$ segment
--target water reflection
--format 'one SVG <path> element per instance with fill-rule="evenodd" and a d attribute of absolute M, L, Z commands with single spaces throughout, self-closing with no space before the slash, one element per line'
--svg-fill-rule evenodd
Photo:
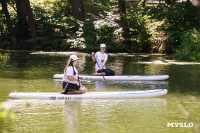
<path fill-rule="evenodd" d="M 2 68 L 10 59 L 10 54 L 8 53 L 0 53 L 0 67 Z"/>
<path fill-rule="evenodd" d="M 106 90 L 106 85 L 105 81 L 95 81 L 95 90 Z"/>
<path fill-rule="evenodd" d="M 98 100 L 89 100 L 69 101 L 55 100 L 57 101 L 45 100 L 9 100 L 5 103 L 10 106 L 13 111 L 17 113 L 17 120 L 12 120 L 13 126 L 11 123 L 10 127 L 13 131 L 20 132 L 22 131 L 29 132 L 33 131 L 38 132 L 51 132 L 53 128 L 55 132 L 66 132 L 70 133 L 85 132 L 89 133 L 92 132 L 141 132 L 150 132 L 155 131 L 161 132 L 166 123 L 166 118 L 165 116 L 167 107 L 167 100 L 160 98 L 154 98 L 150 99 L 132 99 Z"/>
<path fill-rule="evenodd" d="M 80 110 L 81 105 L 81 101 L 65 101 L 64 104 L 62 113 L 63 117 L 63 123 L 65 123 L 66 127 L 64 129 L 65 132 L 70 133 L 78 133 L 79 127 L 79 116 L 80 118 L 79 114 L 80 115 L 78 111 Z"/>
<path fill-rule="evenodd" d="M 137 63 L 142 64 L 150 64 L 165 65 L 174 65 L 172 64 L 181 65 L 200 65 L 200 63 L 198 62 L 184 62 L 172 60 L 167 60 L 163 58 L 159 59 L 158 57 L 156 60 L 148 61 L 140 61 Z"/>
<path fill-rule="evenodd" d="M 102 91 L 111 90 L 115 91 L 132 90 L 143 90 L 160 89 L 167 89 L 169 88 L 168 83 L 168 81 L 106 81 L 100 80 L 96 81 L 92 80 L 82 80 L 82 84 L 85 86 L 89 86 L 90 90 L 93 91 Z M 61 84 L 62 80 L 63 79 L 54 79 L 54 82 L 57 84 Z"/>

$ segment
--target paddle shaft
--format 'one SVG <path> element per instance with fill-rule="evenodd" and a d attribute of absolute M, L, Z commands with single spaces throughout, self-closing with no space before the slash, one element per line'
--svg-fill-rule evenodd
<path fill-rule="evenodd" d="M 79 88 L 81 86 L 80 83 L 80 79 L 78 75 L 79 84 Z"/>
<path fill-rule="evenodd" d="M 94 57 L 97 64 L 100 70 L 100 68 L 100 66 L 97 61 L 94 55 L 92 56 Z M 105 78 L 103 74 L 102 74 L 102 70 L 101 69 L 100 71 L 102 75 L 105 82 Z"/>

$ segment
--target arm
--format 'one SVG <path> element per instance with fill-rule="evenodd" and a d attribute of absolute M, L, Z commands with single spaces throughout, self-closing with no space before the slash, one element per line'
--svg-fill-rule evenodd
<path fill-rule="evenodd" d="M 80 80 L 76 78 L 73 77 L 73 68 L 72 67 L 68 67 L 67 70 L 67 76 L 68 80 L 72 81 L 76 81 L 80 82 Z"/>
<path fill-rule="evenodd" d="M 74 81 L 76 81 L 80 84 L 78 85 L 82 85 L 79 79 L 77 79 L 71 76 L 67 76 L 69 80 Z"/>
<path fill-rule="evenodd" d="M 107 61 L 108 60 L 104 60 L 103 65 L 102 63 L 102 67 L 104 67 Z"/>
<path fill-rule="evenodd" d="M 104 61 L 101 67 L 100 68 L 101 71 L 105 65 L 107 61 L 108 60 L 104 60 Z"/>
<path fill-rule="evenodd" d="M 68 79 L 72 81 L 78 81 L 78 82 L 80 81 L 72 76 L 67 76 Z"/>
<path fill-rule="evenodd" d="M 108 59 L 108 55 L 106 53 L 106 58 L 105 58 L 103 63 L 100 69 L 101 70 L 105 65 Z"/>
<path fill-rule="evenodd" d="M 96 60 L 94 56 L 94 52 L 92 52 L 92 59 L 95 63 L 96 61 Z"/>

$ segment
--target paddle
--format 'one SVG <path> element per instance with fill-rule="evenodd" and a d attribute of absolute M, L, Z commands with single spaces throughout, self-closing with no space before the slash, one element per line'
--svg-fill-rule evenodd
<path fill-rule="evenodd" d="M 99 68 L 100 68 L 99 64 L 98 63 L 95 57 L 95 56 L 94 56 L 95 54 L 93 56 L 95 58 L 95 60 Z M 99 71 L 100 71 L 103 77 L 104 81 L 106 81 L 104 75 L 102 74 L 102 70 Z M 94 53 L 94 52 L 93 52 Z"/>
<path fill-rule="evenodd" d="M 81 85 L 80 84 L 80 79 L 78 75 L 78 81 L 79 79 L 78 83 L 79 81 L 79 89 Z"/>

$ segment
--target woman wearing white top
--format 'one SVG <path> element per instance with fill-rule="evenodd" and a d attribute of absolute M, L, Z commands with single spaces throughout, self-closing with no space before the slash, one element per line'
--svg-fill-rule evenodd
<path fill-rule="evenodd" d="M 115 72 L 105 67 L 105 65 L 108 59 L 108 55 L 105 53 L 106 47 L 106 45 L 104 44 L 100 44 L 100 50 L 98 53 L 97 51 L 95 55 L 93 51 L 92 54 L 92 58 L 95 63 L 96 61 L 95 69 L 96 73 L 92 75 L 97 76 L 111 76 L 115 75 Z"/>
<path fill-rule="evenodd" d="M 78 76 L 78 72 L 75 66 L 77 63 L 79 58 L 75 55 L 71 55 L 69 59 L 68 63 L 64 70 L 64 73 L 63 82 L 62 86 L 64 90 L 61 94 L 82 94 L 87 92 L 87 88 L 86 88 L 81 84 L 79 79 Z"/>

